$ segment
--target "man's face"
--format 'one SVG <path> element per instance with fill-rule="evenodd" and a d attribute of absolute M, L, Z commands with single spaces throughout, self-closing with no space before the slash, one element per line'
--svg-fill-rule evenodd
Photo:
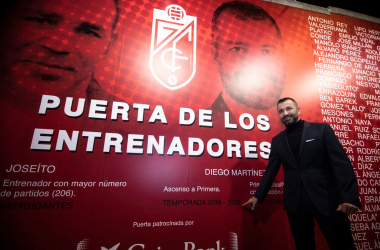
<path fill-rule="evenodd" d="M 282 40 L 278 37 L 278 33 L 273 23 L 268 20 L 256 21 L 251 19 L 245 20 L 239 20 L 234 15 L 224 12 L 219 16 L 217 29 L 214 35 L 214 42 L 215 50 L 214 57 L 218 64 L 221 77 L 226 93 L 238 102 L 252 108 L 265 110 L 274 106 L 282 93 L 284 86 L 285 75 L 284 54 Z"/>
<path fill-rule="evenodd" d="M 1 26 L 0 75 L 3 84 L 7 84 L 8 90 L 18 95 L 63 94 L 69 94 L 88 85 L 97 62 L 104 56 L 111 40 L 112 24 L 115 18 L 116 9 L 113 0 L 96 1 L 88 0 L 64 1 L 40 0 L 21 0 L 8 12 Z"/>
<path fill-rule="evenodd" d="M 292 125 L 299 121 L 300 117 L 299 119 L 300 110 L 298 106 L 291 100 L 287 100 L 287 101 L 280 103 L 277 105 L 277 109 L 280 119 L 283 124 L 287 126 Z"/>

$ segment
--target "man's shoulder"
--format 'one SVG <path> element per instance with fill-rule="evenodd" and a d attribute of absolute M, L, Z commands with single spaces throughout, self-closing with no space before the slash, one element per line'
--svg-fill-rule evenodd
<path fill-rule="evenodd" d="M 323 136 L 327 134 L 334 134 L 333 130 L 329 124 L 325 123 L 320 123 L 314 122 L 308 123 L 310 122 L 305 122 L 304 129 L 306 129 L 314 134 L 318 134 L 321 136 Z"/>
<path fill-rule="evenodd" d="M 230 112 L 230 110 L 224 100 L 222 94 L 222 92 L 220 92 L 220 93 L 213 103 L 212 104 L 208 109 L 218 112 L 222 112 L 222 113 L 226 112 Z"/>
<path fill-rule="evenodd" d="M 307 127 L 314 128 L 323 128 L 330 127 L 330 125 L 326 123 L 324 123 L 310 122 L 304 121 L 305 122 L 305 126 Z"/>
<path fill-rule="evenodd" d="M 304 121 L 304 127 L 312 129 L 322 129 L 331 128 L 329 124 L 325 123 L 311 122 Z M 286 137 L 286 132 L 287 131 L 283 130 L 275 136 L 274 136 L 272 140 L 277 140 L 283 138 L 285 135 Z"/>
<path fill-rule="evenodd" d="M 210 107 L 207 109 L 212 110 L 213 120 L 216 123 L 222 124 L 222 126 L 224 126 L 225 112 L 228 112 L 230 115 L 230 122 L 236 124 L 238 121 L 234 116 L 229 108 L 225 102 L 222 95 L 222 92 L 221 92 Z"/>

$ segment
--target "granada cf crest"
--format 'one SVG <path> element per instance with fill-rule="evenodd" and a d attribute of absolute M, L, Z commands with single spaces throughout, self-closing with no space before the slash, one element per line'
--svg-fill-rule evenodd
<path fill-rule="evenodd" d="M 187 15 L 184 9 L 177 5 L 170 5 L 164 10 L 154 9 L 152 28 L 151 46 L 150 55 L 150 70 L 157 81 L 168 89 L 173 90 L 181 88 L 191 81 L 195 74 L 196 70 L 196 33 L 197 21 L 196 17 Z"/>

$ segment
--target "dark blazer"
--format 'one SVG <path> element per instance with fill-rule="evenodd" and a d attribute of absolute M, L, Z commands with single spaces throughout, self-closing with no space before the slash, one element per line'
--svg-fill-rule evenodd
<path fill-rule="evenodd" d="M 294 157 L 288 144 L 286 133 L 284 130 L 272 139 L 271 150 L 268 165 L 255 195 L 258 200 L 263 200 L 268 192 L 282 163 L 284 171 L 283 204 L 286 211 L 293 213 L 297 211 L 300 201 L 302 184 L 316 208 L 324 215 L 331 215 L 335 213 L 337 208 L 340 203 L 349 203 L 361 208 L 358 192 L 358 184 L 351 163 L 344 150 L 331 128 L 328 124 L 318 123 L 309 123 L 305 121 L 302 134 L 298 160 Z"/>

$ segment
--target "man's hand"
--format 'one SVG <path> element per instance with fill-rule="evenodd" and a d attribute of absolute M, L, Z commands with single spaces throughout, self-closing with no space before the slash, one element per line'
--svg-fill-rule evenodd
<path fill-rule="evenodd" d="M 342 203 L 341 205 L 340 203 L 337 209 L 337 211 L 341 211 L 341 212 L 349 214 L 351 213 L 355 213 L 360 209 L 354 205 L 347 203 Z"/>
<path fill-rule="evenodd" d="M 253 211 L 254 209 L 257 205 L 258 204 L 258 200 L 257 198 L 253 196 L 253 197 L 248 200 L 247 202 L 242 205 L 243 206 L 249 205 L 249 206 Z"/>

